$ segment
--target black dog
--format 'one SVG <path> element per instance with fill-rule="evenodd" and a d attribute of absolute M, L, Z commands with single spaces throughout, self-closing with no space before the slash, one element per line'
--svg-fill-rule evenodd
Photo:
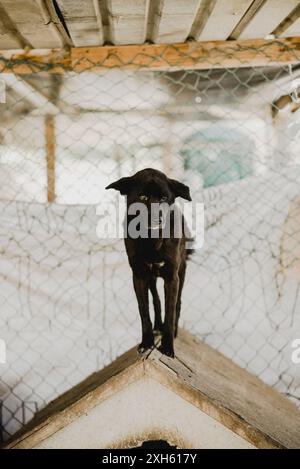
<path fill-rule="evenodd" d="M 152 293 L 155 314 L 154 331 L 162 332 L 160 351 L 170 357 L 174 357 L 174 350 L 173 341 L 177 334 L 181 303 L 181 295 L 184 282 L 188 250 L 186 246 L 187 237 L 183 230 L 179 238 L 174 236 L 174 210 L 170 210 L 177 196 L 191 201 L 189 187 L 173 179 L 169 179 L 166 175 L 159 171 L 147 168 L 130 177 L 125 177 L 107 186 L 106 190 L 112 188 L 127 196 L 127 229 L 133 218 L 129 213 L 129 207 L 136 203 L 144 204 L 147 209 L 147 214 L 151 213 L 152 204 L 160 210 L 153 216 L 147 215 L 147 222 L 148 237 L 136 237 L 128 233 L 125 239 L 126 250 L 133 273 L 133 281 L 138 303 L 142 326 L 142 341 L 138 350 L 142 352 L 154 346 L 154 336 L 149 311 L 148 290 Z M 165 302 L 165 320 L 162 324 L 161 305 L 156 286 L 156 282 L 158 275 L 164 279 Z M 165 238 L 162 234 L 168 214 L 170 226 L 169 236 Z M 180 214 L 180 225 L 184 226 L 183 214 Z"/>

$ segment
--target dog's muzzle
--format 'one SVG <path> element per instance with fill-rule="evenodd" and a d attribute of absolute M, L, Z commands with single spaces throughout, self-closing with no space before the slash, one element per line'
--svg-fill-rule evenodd
<path fill-rule="evenodd" d="M 152 217 L 149 221 L 149 229 L 154 230 L 162 229 L 165 227 L 166 223 L 166 217 L 165 215 L 161 210 L 160 213 L 155 216 L 152 215 Z"/>
<path fill-rule="evenodd" d="M 152 230 L 156 230 L 164 227 L 164 222 L 163 217 L 159 217 L 158 219 L 152 220 L 151 221 L 149 228 Z"/>

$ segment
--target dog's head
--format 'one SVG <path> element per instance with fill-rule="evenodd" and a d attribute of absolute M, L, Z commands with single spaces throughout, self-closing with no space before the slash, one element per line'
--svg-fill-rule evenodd
<path fill-rule="evenodd" d="M 181 197 L 191 202 L 190 192 L 188 186 L 174 179 L 170 179 L 163 173 L 157 170 L 151 168 L 147 168 L 138 172 L 130 177 L 124 177 L 108 185 L 105 189 L 114 189 L 119 191 L 121 195 L 127 195 L 127 206 L 137 203 L 141 203 L 147 206 L 149 215 L 151 212 L 151 208 L 159 204 L 160 208 L 157 217 L 151 218 L 151 229 L 155 229 L 162 226 L 166 217 L 165 216 L 169 206 L 173 205 L 177 197 Z"/>

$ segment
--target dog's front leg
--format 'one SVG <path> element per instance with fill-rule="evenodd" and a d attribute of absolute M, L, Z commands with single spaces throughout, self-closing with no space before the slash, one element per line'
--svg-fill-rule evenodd
<path fill-rule="evenodd" d="M 149 282 L 147 278 L 143 278 L 142 276 L 137 276 L 134 272 L 133 279 L 134 287 L 138 303 L 139 311 L 141 319 L 142 329 L 142 341 L 139 347 L 139 352 L 143 352 L 147 349 L 151 348 L 154 344 L 154 338 L 152 329 L 152 325 L 149 312 L 149 297 L 148 292 Z"/>
<path fill-rule="evenodd" d="M 166 278 L 164 283 L 165 301 L 165 318 L 163 332 L 162 340 L 160 348 L 160 351 L 167 356 L 174 357 L 174 344 L 173 346 L 174 339 L 175 325 L 176 307 L 179 285 L 179 280 L 178 275 L 174 273 L 170 278 Z"/>

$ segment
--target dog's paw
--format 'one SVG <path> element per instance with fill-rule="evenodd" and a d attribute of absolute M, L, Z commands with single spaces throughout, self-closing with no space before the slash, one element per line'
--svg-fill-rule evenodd
<path fill-rule="evenodd" d="M 138 349 L 138 353 L 141 354 L 145 353 L 148 350 L 152 349 L 154 346 L 154 342 L 152 341 L 153 342 L 148 341 L 150 342 L 143 342 L 139 344 Z"/>
<path fill-rule="evenodd" d="M 175 354 L 174 353 L 174 349 L 172 345 L 168 344 L 161 344 L 159 348 L 158 349 L 161 353 L 171 358 L 174 358 Z"/>

